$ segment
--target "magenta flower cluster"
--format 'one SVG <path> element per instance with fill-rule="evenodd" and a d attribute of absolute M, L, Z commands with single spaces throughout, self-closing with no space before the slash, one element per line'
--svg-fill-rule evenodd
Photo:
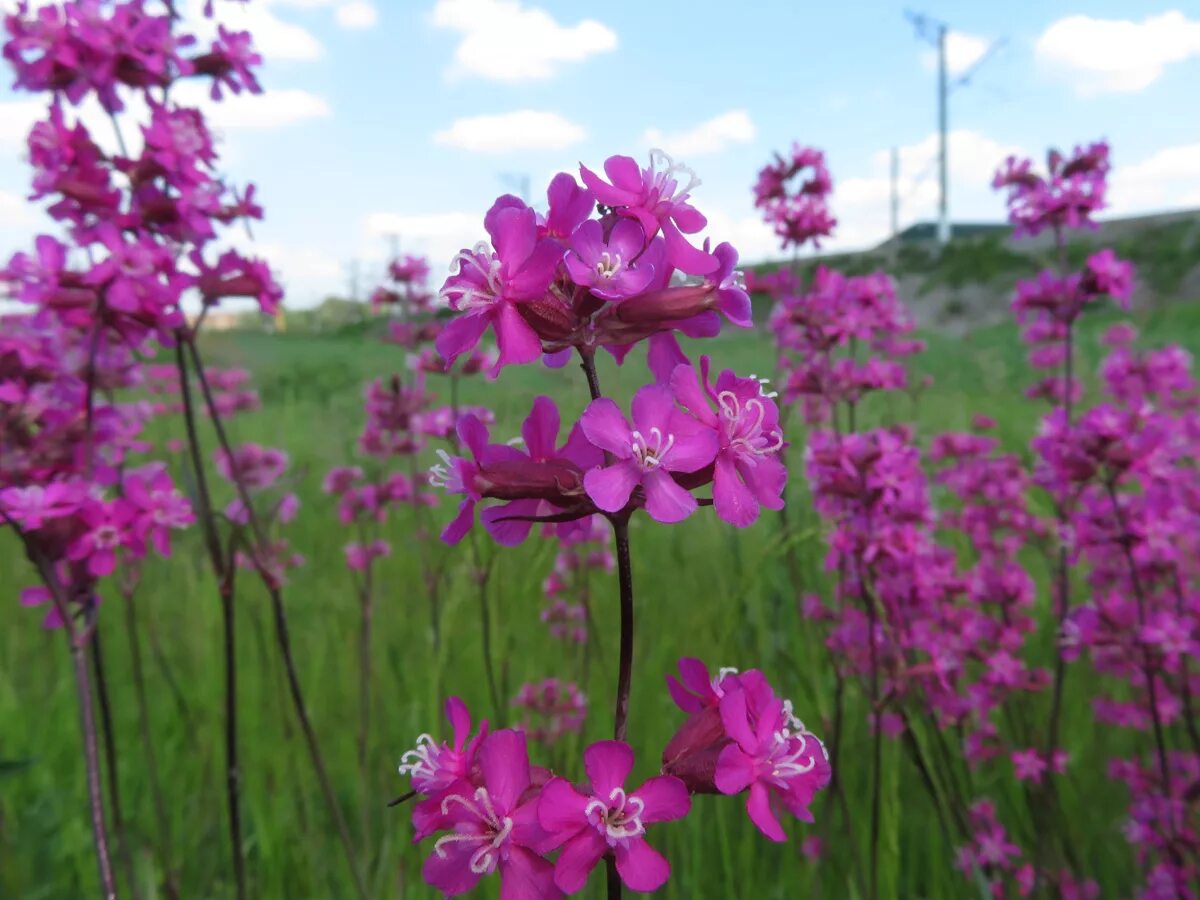
<path fill-rule="evenodd" d="M 832 192 L 832 179 L 826 165 L 823 152 L 815 148 L 794 144 L 787 158 L 777 153 L 772 161 L 760 171 L 753 189 L 755 206 L 762 211 L 764 220 L 773 227 L 784 249 L 791 247 L 797 250 L 810 241 L 814 248 L 819 248 L 821 238 L 830 236 L 837 224 L 827 205 L 828 197 Z"/>
<path fill-rule="evenodd" d="M 627 735 L 632 688 L 634 592 L 628 521 L 640 510 L 658 524 L 677 524 L 705 505 L 735 527 L 750 526 L 767 510 L 781 510 L 787 474 L 780 456 L 786 445 L 774 396 L 760 379 L 712 369 L 707 355 L 692 363 L 675 337 L 712 338 L 725 323 L 749 328 L 753 316 L 732 245 L 690 242 L 707 223 L 690 199 L 698 181 L 690 170 L 655 150 L 646 169 L 627 156 L 609 157 L 602 176 L 581 166 L 580 180 L 561 172 L 549 185 L 545 215 L 512 196 L 499 197 L 483 220 L 491 241 L 460 252 L 440 293 L 454 314 L 435 341 L 448 366 L 477 349 L 484 332 L 492 331 L 499 347 L 493 375 L 510 365 L 537 362 L 559 368 L 576 354 L 592 400 L 568 428 L 550 397 L 536 397 L 515 441 L 496 442 L 484 420 L 468 413 L 456 423 L 460 451 L 433 468 L 430 482 L 461 498 L 458 513 L 441 534 L 452 545 L 467 537 L 477 517 L 497 544 L 519 545 L 537 524 L 562 547 L 545 589 L 552 605 L 542 614 L 554 633 L 584 643 L 584 673 L 591 644 L 589 570 L 617 568 L 621 627 L 613 740 L 591 745 L 583 754 L 587 781 L 577 785 L 529 766 L 525 735 L 549 744 L 583 725 L 584 698 L 558 679 L 523 686 L 516 703 L 541 719 L 471 739 L 465 709 L 455 700 L 447 708 L 457 735 L 452 746 L 423 735 L 400 765 L 424 799 L 412 812 L 416 840 L 443 831 L 424 869 L 425 879 L 449 897 L 469 890 L 484 876 L 499 871 L 503 897 L 543 898 L 578 892 L 601 859 L 607 859 L 608 896 L 659 889 L 669 876 L 670 864 L 644 839 L 648 825 L 686 816 L 692 792 L 747 794 L 750 817 L 772 840 L 784 840 L 777 809 L 810 820 L 809 803 L 831 776 L 822 742 L 804 728 L 757 670 L 709 679 L 700 662 L 684 661 L 685 680 L 698 699 L 676 700 L 691 715 L 663 756 L 663 772 L 634 790 L 625 786 L 635 760 Z M 645 342 L 650 381 L 636 390 L 627 408 L 602 393 L 595 355 L 602 348 L 621 365 L 634 345 Z M 596 531 L 603 519 L 611 525 L 616 545 L 615 561 Z M 489 667 L 486 619 L 482 621 L 485 667 Z"/>
<path fill-rule="evenodd" d="M 776 842 L 787 838 L 778 818 L 780 810 L 810 822 L 809 804 L 829 780 L 830 770 L 823 744 L 796 719 L 790 702 L 777 697 L 761 672 L 723 669 L 714 679 L 700 660 L 682 659 L 679 665 L 682 681 L 668 676 L 668 686 L 677 705 L 690 715 L 663 751 L 662 772 L 634 788 L 626 787 L 635 764 L 634 750 L 624 741 L 601 741 L 588 746 L 582 755 L 586 780 L 579 784 L 530 764 L 526 738 L 548 744 L 579 726 L 565 719 L 582 714 L 583 700 L 573 686 L 552 681 L 524 687 L 516 702 L 532 709 L 552 708 L 550 716 L 561 720 L 547 732 L 528 728 L 490 731 L 485 720 L 474 735 L 466 705 L 454 696 L 445 705 L 454 736 L 451 743 L 423 734 L 401 760 L 400 773 L 410 777 L 413 790 L 422 797 L 411 812 L 415 842 L 440 834 L 423 869 L 425 880 L 449 897 L 470 891 L 483 877 L 499 874 L 502 896 L 537 900 L 578 893 L 601 860 L 610 856 L 622 883 L 633 891 L 654 892 L 670 878 L 670 862 L 646 840 L 649 826 L 687 817 L 693 793 L 745 794 L 748 814 L 759 830 Z"/>

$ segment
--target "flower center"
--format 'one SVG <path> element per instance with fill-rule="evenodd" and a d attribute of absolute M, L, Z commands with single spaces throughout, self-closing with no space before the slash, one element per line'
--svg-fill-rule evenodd
<path fill-rule="evenodd" d="M 401 763 L 398 770 L 401 775 L 409 775 L 420 788 L 420 782 L 426 782 L 434 780 L 437 776 L 439 767 L 438 760 L 442 748 L 437 745 L 429 734 L 422 733 L 416 740 L 415 748 L 404 753 L 401 758 Z"/>
<path fill-rule="evenodd" d="M 437 449 L 437 454 L 443 460 L 443 464 L 436 464 L 429 469 L 428 481 L 433 486 L 443 488 L 449 493 L 465 493 L 465 486 L 454 460 L 444 449 Z"/>
<path fill-rule="evenodd" d="M 634 430 L 632 434 L 631 449 L 635 460 L 640 467 L 647 471 L 655 469 L 660 466 L 664 458 L 674 445 L 675 439 L 673 434 L 664 435 L 658 427 L 650 428 L 648 440 L 640 431 Z"/>
<path fill-rule="evenodd" d="M 782 782 L 801 776 L 813 770 L 817 762 L 807 748 L 808 736 L 804 731 L 794 734 L 786 727 L 772 735 L 774 743 L 768 756 L 768 761 L 771 766 L 771 776 Z"/>
<path fill-rule="evenodd" d="M 743 406 L 736 394 L 730 391 L 721 391 L 717 397 L 725 433 L 729 439 L 729 447 L 737 452 L 763 456 L 778 452 L 783 446 L 782 432 L 777 431 L 764 431 L 763 425 L 767 409 L 760 398 L 750 398 Z"/>
<path fill-rule="evenodd" d="M 116 546 L 119 542 L 119 532 L 113 525 L 101 525 L 94 530 L 93 537 L 95 545 L 101 548 L 111 548 Z"/>
<path fill-rule="evenodd" d="M 473 249 L 460 251 L 451 262 L 450 271 L 454 274 L 457 265 L 459 280 L 443 288 L 438 294 L 455 310 L 478 309 L 492 305 L 500 299 L 503 289 L 503 283 L 501 271 L 502 263 L 485 242 L 478 242 Z M 481 283 L 477 285 L 461 283 L 466 278 Z"/>
<path fill-rule="evenodd" d="M 593 797 L 585 808 L 585 815 L 593 821 L 594 826 L 612 841 L 616 841 L 633 838 L 646 833 L 641 818 L 644 808 L 644 802 L 636 797 L 628 797 L 623 789 L 618 787 L 611 792 L 607 802 L 598 797 Z"/>
<path fill-rule="evenodd" d="M 623 263 L 620 254 L 603 251 L 595 265 L 595 271 L 600 278 L 607 280 L 611 280 L 621 271 Z"/>
<path fill-rule="evenodd" d="M 470 856 L 469 865 L 472 872 L 480 875 L 490 873 L 497 864 L 501 847 L 508 840 L 514 825 L 512 818 L 499 816 L 486 789 L 481 787 L 475 791 L 473 800 L 457 794 L 451 794 L 442 801 L 441 810 L 443 815 L 448 815 L 450 806 L 459 804 L 479 821 L 483 828 L 479 833 L 458 832 L 444 836 L 435 843 L 434 851 L 441 858 L 445 858 L 447 845 L 455 843 L 479 843 L 479 848 Z"/>
<path fill-rule="evenodd" d="M 692 169 L 687 166 L 677 162 L 668 154 L 660 149 L 651 149 L 650 154 L 649 186 L 655 201 L 654 205 L 656 214 L 660 212 L 661 207 L 668 207 L 677 202 L 684 202 L 689 195 L 701 182 Z M 676 174 L 688 177 L 686 182 L 681 189 Z"/>

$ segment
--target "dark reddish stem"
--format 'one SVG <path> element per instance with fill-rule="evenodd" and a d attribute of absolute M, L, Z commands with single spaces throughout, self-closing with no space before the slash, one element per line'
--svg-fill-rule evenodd
<path fill-rule="evenodd" d="M 614 738 L 619 741 L 626 741 L 628 711 L 631 686 L 633 655 L 634 601 L 627 514 L 618 514 L 612 518 L 616 549 L 620 602 L 620 642 L 618 675 L 614 719 Z"/>
<path fill-rule="evenodd" d="M 1158 706 L 1155 667 L 1149 647 L 1142 645 L 1142 655 L 1156 750 L 1165 795 L 1169 800 L 1171 792 L 1171 782 L 1164 728 Z M 1130 544 L 1131 535 L 1112 480 L 1108 479 L 1105 485 L 1120 533 L 1119 541 L 1130 572 L 1130 578 L 1137 603 L 1139 631 L 1145 627 L 1146 609 L 1145 594 Z"/>
<path fill-rule="evenodd" d="M 147 776 L 153 800 L 159 860 L 165 874 L 164 891 L 169 898 L 178 898 L 178 891 L 175 885 L 175 873 L 172 859 L 170 822 L 163 794 L 156 755 L 152 739 L 149 706 L 146 693 L 141 644 L 134 608 L 134 593 L 132 587 L 123 586 L 121 591 L 125 613 L 125 621 L 135 695 L 138 708 L 139 731 L 145 759 Z"/>
<path fill-rule="evenodd" d="M 102 888 L 105 900 L 117 900 L 116 882 L 111 863 L 100 781 L 96 726 L 93 710 L 85 647 L 72 638 L 71 643 L 72 660 L 80 706 L 93 836 L 96 851 Z"/>
<path fill-rule="evenodd" d="M 614 739 L 625 742 L 627 735 L 627 723 L 632 674 L 633 649 L 634 607 L 631 559 L 628 531 L 629 514 L 623 512 L 610 517 L 616 545 L 620 606 L 620 636 L 619 663 L 614 716 Z M 592 401 L 602 397 L 592 349 L 580 347 L 579 352 Z M 620 900 L 622 887 L 613 856 L 606 857 L 607 897 L 611 900 Z"/>
<path fill-rule="evenodd" d="M 224 670 L 225 780 L 230 842 L 234 874 L 236 897 L 241 900 L 245 899 L 245 872 L 239 798 L 240 790 L 240 772 L 238 754 L 238 727 L 236 637 L 234 601 L 234 583 L 230 571 L 232 567 L 225 559 L 217 529 L 199 438 L 187 364 L 184 355 L 184 337 L 177 336 L 176 361 L 188 443 L 195 482 L 202 531 L 212 570 L 217 582 L 222 615 Z"/>
<path fill-rule="evenodd" d="M 359 700 L 360 714 L 358 744 L 358 758 L 363 792 L 361 825 L 363 840 L 369 844 L 370 819 L 367 800 L 370 792 L 369 743 L 371 716 L 371 679 L 372 675 L 371 638 L 374 609 L 373 596 L 373 559 L 367 563 L 360 589 L 360 603 L 361 615 L 359 641 Z"/>
<path fill-rule="evenodd" d="M 325 801 L 333 818 L 354 883 L 356 895 L 362 900 L 366 900 L 368 894 L 343 812 L 332 789 L 323 755 L 308 713 L 294 658 L 282 592 L 276 579 L 264 566 L 260 555 L 268 546 L 265 532 L 242 478 L 235 473 L 233 483 L 247 515 L 255 545 L 250 554 L 251 560 L 270 597 L 277 641 L 284 663 L 291 697 Z M 233 450 L 211 390 L 200 355 L 192 337 L 188 335 L 186 343 L 221 450 L 232 458 Z"/>
<path fill-rule="evenodd" d="M 102 890 L 105 900 L 117 900 L 116 882 L 111 863 L 100 779 L 96 729 L 86 655 L 87 635 L 79 633 L 53 567 L 19 526 L 1 507 L 0 517 L 21 540 L 28 558 L 32 562 L 50 593 L 56 611 L 62 621 L 70 650 L 80 712 L 91 825 Z"/>
<path fill-rule="evenodd" d="M 102 647 L 100 628 L 98 621 L 93 623 L 91 635 L 89 642 L 96 694 L 100 715 L 101 734 L 103 742 L 112 828 L 118 856 L 131 894 L 139 898 L 142 892 L 138 889 L 126 831 L 119 784 L 119 759 L 110 697 Z"/>

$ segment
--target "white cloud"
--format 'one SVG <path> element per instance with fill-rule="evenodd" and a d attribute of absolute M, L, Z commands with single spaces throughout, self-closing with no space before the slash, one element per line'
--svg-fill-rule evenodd
<path fill-rule="evenodd" d="M 31 228 L 37 225 L 42 220 L 34 208 L 23 198 L 8 192 L 0 191 L 0 228 L 7 230 L 14 230 Z"/>
<path fill-rule="evenodd" d="M 1139 22 L 1120 19 L 1097 19 L 1084 15 L 1072 15 L 1053 22 L 1038 38 L 1035 47 L 1036 58 L 1053 68 L 1063 70 L 1073 77 L 1078 92 L 1087 96 L 1108 92 L 1135 92 L 1144 89 L 1160 78 L 1166 65 L 1200 56 L 1200 20 L 1192 20 L 1177 10 L 1149 17 Z"/>
<path fill-rule="evenodd" d="M 1157 211 L 1172 208 L 1188 208 L 1200 206 L 1200 143 L 1161 149 L 1139 162 L 1128 165 L 1115 164 L 1109 179 L 1108 199 L 1110 203 L 1109 213 L 1119 215 Z"/>
<path fill-rule="evenodd" d="M 369 215 L 364 223 L 364 238 L 382 247 L 381 238 L 395 236 L 399 238 L 401 252 L 425 255 L 429 260 L 432 274 L 431 281 L 437 285 L 448 270 L 452 259 L 459 250 L 471 247 L 487 237 L 483 227 L 483 212 L 449 211 L 429 214 L 416 214 L 380 212 Z"/>
<path fill-rule="evenodd" d="M 220 103 L 211 103 L 202 106 L 210 126 L 221 129 L 269 129 L 287 126 L 312 119 L 328 117 L 332 112 L 325 98 L 300 89 L 276 89 L 256 95 L 246 93 L 226 96 Z"/>
<path fill-rule="evenodd" d="M 455 51 L 451 75 L 469 74 L 500 81 L 518 81 L 550 78 L 561 64 L 581 61 L 595 54 L 615 50 L 618 37 L 610 28 L 592 19 L 584 19 L 571 26 L 564 26 L 542 9 L 524 6 L 517 0 L 436 0 L 431 18 L 436 27 L 458 32 L 462 37 Z"/>
<path fill-rule="evenodd" d="M 310 61 L 322 57 L 324 50 L 322 44 L 311 32 L 299 25 L 282 20 L 272 12 L 272 7 L 289 4 L 277 3 L 223 3 L 219 22 L 229 29 L 249 31 L 253 37 L 255 48 L 268 60 Z M 195 32 L 205 40 L 216 33 L 216 23 L 201 16 L 204 0 L 190 0 L 187 10 L 188 19 Z M 293 2 L 289 5 L 325 5 Z"/>
<path fill-rule="evenodd" d="M 336 21 L 341 27 L 349 29 L 365 29 L 374 27 L 379 21 L 378 11 L 374 5 L 364 0 L 353 0 L 337 7 L 335 17 Z"/>
<path fill-rule="evenodd" d="M 555 113 L 530 110 L 523 110 L 510 113 L 470 117 L 456 120 L 449 128 L 436 132 L 433 138 L 435 143 L 483 153 L 500 153 L 521 149 L 561 150 L 576 144 L 586 137 L 585 129 Z"/>
<path fill-rule="evenodd" d="M 23 146 L 34 123 L 47 115 L 48 102 L 42 100 L 20 100 L 0 103 L 0 147 L 10 148 Z"/>
<path fill-rule="evenodd" d="M 990 41 L 977 35 L 954 31 L 948 31 L 946 35 L 946 57 L 948 74 L 953 78 L 963 74 L 982 59 L 990 46 Z M 927 49 L 922 52 L 922 61 L 927 70 L 936 70 L 938 62 L 938 52 L 933 49 Z"/>
<path fill-rule="evenodd" d="M 948 136 L 950 214 L 952 221 L 1002 221 L 1004 214 L 1002 198 L 990 188 L 991 175 L 1007 155 L 1022 152 L 1021 148 L 996 141 L 979 132 L 968 129 L 955 129 Z M 827 245 L 830 250 L 853 249 L 872 246 L 887 238 L 890 232 L 890 151 L 885 149 L 873 154 L 867 171 L 840 178 L 835 175 L 831 208 L 838 221 L 834 236 Z M 899 222 L 901 229 L 918 221 L 930 221 L 936 217 L 939 192 L 937 174 L 938 137 L 933 133 L 920 141 L 899 147 L 899 172 L 897 192 L 900 199 Z"/>
<path fill-rule="evenodd" d="M 662 149 L 676 157 L 686 159 L 707 154 L 718 153 L 731 144 L 752 141 L 756 135 L 756 129 L 748 113 L 744 110 L 732 110 L 708 120 L 687 131 L 668 134 L 654 128 L 648 129 L 643 136 L 644 143 L 649 147 Z"/>

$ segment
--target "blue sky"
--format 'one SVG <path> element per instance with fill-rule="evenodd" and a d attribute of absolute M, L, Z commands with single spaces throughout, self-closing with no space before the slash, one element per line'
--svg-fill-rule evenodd
<path fill-rule="evenodd" d="M 550 0 L 254 0 L 247 8 L 221 3 L 226 22 L 252 28 L 268 60 L 262 74 L 266 95 L 212 111 L 231 177 L 257 182 L 268 216 L 254 231 L 259 250 L 278 268 L 291 305 L 306 306 L 348 284 L 351 261 L 358 260 L 364 290 L 378 271 L 393 233 L 403 250 L 430 254 L 437 273 L 457 247 L 478 239 L 482 213 L 497 194 L 514 188 L 505 175 L 529 176 L 536 202 L 552 173 L 622 152 L 644 160 L 651 145 L 662 145 L 696 170 L 704 182 L 694 196 L 716 240 L 731 240 L 749 262 L 774 255 L 774 240 L 752 209 L 748 186 L 771 152 L 796 140 L 825 149 L 835 180 L 833 208 L 841 223 L 833 247 L 870 246 L 888 232 L 888 149 L 901 147 L 901 225 L 931 216 L 935 201 L 935 77 L 928 45 L 916 37 L 900 3 L 720 2 L 654 3 L 614 0 L 602 5 Z M 1004 41 L 951 96 L 951 209 L 956 219 L 999 219 L 1003 204 L 987 187 L 992 171 L 1008 151 L 1042 154 L 1046 146 L 1108 138 L 1114 147 L 1113 214 L 1200 206 L 1200 120 L 1196 116 L 1195 86 L 1200 83 L 1200 5 L 1100 2 L 930 3 L 920 11 L 951 24 L 951 65 L 959 71 L 995 40 Z M 0 248 L 19 247 L 42 222 L 21 200 L 28 180 L 21 143 L 34 109 L 4 81 L 0 104 Z"/>

